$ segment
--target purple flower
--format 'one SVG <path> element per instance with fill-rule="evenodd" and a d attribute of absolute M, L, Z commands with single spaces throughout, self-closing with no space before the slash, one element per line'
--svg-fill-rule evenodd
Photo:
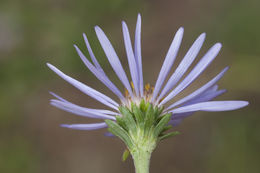
<path fill-rule="evenodd" d="M 138 14 L 135 36 L 134 46 L 132 46 L 128 28 L 125 22 L 122 22 L 123 36 L 131 77 L 132 84 L 129 80 L 113 47 L 104 32 L 97 25 L 95 29 L 97 36 L 111 66 L 127 91 L 124 95 L 117 87 L 107 76 L 98 62 L 84 33 L 83 36 L 92 62 L 90 62 L 76 45 L 74 46 L 81 59 L 89 70 L 108 88 L 119 98 L 118 102 L 112 99 L 100 92 L 68 76 L 47 62 L 48 67 L 69 83 L 87 95 L 107 106 L 109 109 L 105 110 L 82 107 L 68 101 L 53 93 L 51 93 L 56 99 L 51 99 L 51 105 L 76 115 L 92 118 L 101 119 L 102 122 L 91 124 L 81 124 L 61 125 L 64 127 L 81 130 L 93 130 L 108 127 L 104 119 L 116 120 L 115 116 L 120 114 L 119 108 L 121 105 L 130 107 L 131 103 L 140 104 L 141 100 L 151 103 L 155 106 L 164 106 L 164 113 L 171 113 L 172 117 L 170 122 L 173 126 L 178 124 L 185 118 L 198 111 L 206 111 L 211 112 L 235 110 L 247 106 L 249 102 L 243 101 L 210 101 L 225 92 L 225 90 L 219 90 L 216 84 L 222 77 L 229 67 L 225 68 L 211 80 L 187 96 L 170 104 L 167 103 L 174 98 L 189 86 L 208 66 L 216 57 L 221 48 L 221 44 L 217 43 L 211 47 L 188 74 L 187 71 L 197 56 L 205 39 L 205 33 L 203 33 L 197 38 L 175 70 L 173 74 L 169 74 L 172 67 L 177 56 L 182 39 L 184 30 L 181 26 L 175 35 L 168 51 L 161 69 L 158 76 L 154 89 L 148 85 L 143 84 L 142 60 L 141 51 L 141 16 Z M 166 81 L 168 75 L 170 80 Z M 183 80 L 180 79 L 186 74 Z"/>

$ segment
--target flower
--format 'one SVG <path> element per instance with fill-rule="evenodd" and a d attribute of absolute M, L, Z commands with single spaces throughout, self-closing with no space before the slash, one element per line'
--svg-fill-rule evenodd
<path fill-rule="evenodd" d="M 118 103 L 104 94 L 76 80 L 65 74 L 51 64 L 47 63 L 48 67 L 58 75 L 72 85 L 87 95 L 107 106 L 110 110 L 88 108 L 80 106 L 70 102 L 51 92 L 56 99 L 51 99 L 51 105 L 76 115 L 104 120 L 108 119 L 114 122 L 117 121 L 116 115 L 122 116 L 121 106 L 131 109 L 132 104 L 139 106 L 142 102 L 151 104 L 154 107 L 163 107 L 162 115 L 167 113 L 170 114 L 170 120 L 168 123 L 174 126 L 178 124 L 185 118 L 198 111 L 206 111 L 211 112 L 235 110 L 247 106 L 249 102 L 243 101 L 210 101 L 225 92 L 225 90 L 219 90 L 216 84 L 222 77 L 229 67 L 225 68 L 211 80 L 187 96 L 171 104 L 166 104 L 188 87 L 207 67 L 216 57 L 221 48 L 221 44 L 217 43 L 211 47 L 190 72 L 184 77 L 193 62 L 197 56 L 205 39 L 205 33 L 203 33 L 197 38 L 173 73 L 169 74 L 177 55 L 182 39 L 184 30 L 182 27 L 178 29 L 171 44 L 164 61 L 153 89 L 149 84 L 145 85 L 143 83 L 142 59 L 141 52 L 141 16 L 138 14 L 135 36 L 134 49 L 132 45 L 128 29 L 126 22 L 122 22 L 122 26 L 125 48 L 129 66 L 132 82 L 129 82 L 128 78 L 114 49 L 104 32 L 97 25 L 95 28 L 96 34 L 111 66 L 118 77 L 126 89 L 125 96 L 108 77 L 98 62 L 84 33 L 83 36 L 92 62 L 90 62 L 76 45 L 74 46 L 81 59 L 89 70 L 108 88 L 120 99 Z M 81 130 L 94 130 L 108 127 L 107 122 L 102 122 L 91 124 L 64 124 L 62 127 Z M 165 79 L 170 75 L 168 81 Z"/>

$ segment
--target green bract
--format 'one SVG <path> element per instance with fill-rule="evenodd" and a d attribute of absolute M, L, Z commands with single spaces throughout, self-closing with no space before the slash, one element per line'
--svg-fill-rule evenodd
<path fill-rule="evenodd" d="M 167 124 L 170 121 L 171 115 L 170 113 L 163 114 L 163 107 L 154 106 L 150 103 L 142 100 L 139 105 L 132 103 L 130 108 L 126 106 L 120 106 L 119 108 L 121 115 L 116 116 L 116 121 L 109 120 L 105 120 L 109 128 L 108 129 L 111 133 L 123 140 L 131 154 L 134 155 L 134 153 L 143 149 L 150 153 L 154 150 L 158 142 L 171 136 L 178 134 L 178 132 L 167 132 L 172 126 Z M 123 160 L 126 160 L 127 151 L 124 153 Z"/>

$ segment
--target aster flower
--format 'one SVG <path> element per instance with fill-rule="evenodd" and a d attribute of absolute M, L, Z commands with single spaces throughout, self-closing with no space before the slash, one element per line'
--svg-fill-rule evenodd
<path fill-rule="evenodd" d="M 64 124 L 62 127 L 81 130 L 94 130 L 103 128 L 107 128 L 114 135 L 119 137 L 126 145 L 134 160 L 136 172 L 143 173 L 148 172 L 150 156 L 159 141 L 168 137 L 176 135 L 178 132 L 167 132 L 172 126 L 176 126 L 185 118 L 190 116 L 197 111 L 206 111 L 211 112 L 235 110 L 246 106 L 249 103 L 245 101 L 211 101 L 216 97 L 224 93 L 226 90 L 219 90 L 216 84 L 222 77 L 229 67 L 226 67 L 219 73 L 205 84 L 190 94 L 170 104 L 168 103 L 183 91 L 198 78 L 200 74 L 204 71 L 215 58 L 221 49 L 221 44 L 217 43 L 210 48 L 189 73 L 187 72 L 199 53 L 205 39 L 205 33 L 203 33 L 197 38 L 175 70 L 172 75 L 170 72 L 178 53 L 182 39 L 184 30 L 182 27 L 178 29 L 169 48 L 155 84 L 154 88 L 148 84 L 144 85 L 143 80 L 142 60 L 141 51 L 141 16 L 138 15 L 135 33 L 134 47 L 132 45 L 128 28 L 125 22 L 122 22 L 123 35 L 126 53 L 132 82 L 130 82 L 122 65 L 113 47 L 104 32 L 97 25 L 95 28 L 96 34 L 110 64 L 117 76 L 125 87 L 124 95 L 109 78 L 104 71 L 98 62 L 93 52 L 86 35 L 83 35 L 91 61 L 87 59 L 78 47 L 74 46 L 79 56 L 89 70 L 109 89 L 118 97 L 118 102 L 113 99 L 81 82 L 76 80 L 65 74 L 51 64 L 47 63 L 48 67 L 69 83 L 87 95 L 107 106 L 108 110 L 82 107 L 70 102 L 51 92 L 55 99 L 51 99 L 51 105 L 63 110 L 80 116 L 103 120 L 100 122 L 89 124 Z"/>

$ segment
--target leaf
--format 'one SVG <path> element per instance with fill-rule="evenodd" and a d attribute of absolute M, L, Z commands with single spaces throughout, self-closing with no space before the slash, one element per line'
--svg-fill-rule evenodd
<path fill-rule="evenodd" d="M 164 126 L 164 128 L 163 128 L 161 133 L 163 133 L 172 128 L 172 125 L 166 125 L 168 126 Z"/>
<path fill-rule="evenodd" d="M 164 110 L 164 106 L 162 106 L 158 108 L 158 110 L 157 117 L 155 118 L 159 117 L 163 111 Z"/>
<path fill-rule="evenodd" d="M 129 130 L 125 123 L 125 122 L 121 116 L 116 116 L 116 120 L 119 125 L 124 129 L 127 131 Z"/>
<path fill-rule="evenodd" d="M 108 126 L 109 127 L 108 130 L 110 132 L 116 136 L 117 136 L 122 140 L 124 141 L 128 148 L 132 148 L 133 144 L 133 143 L 130 137 L 126 131 L 120 126 L 115 122 L 111 120 L 105 119 L 107 120 L 104 120 Z"/>
<path fill-rule="evenodd" d="M 148 134 L 151 128 L 154 123 L 154 111 L 153 106 L 150 102 L 149 105 L 145 114 L 144 127 L 145 136 L 147 134 Z"/>
<path fill-rule="evenodd" d="M 122 120 L 124 120 L 126 126 L 128 127 L 129 131 L 134 132 L 132 133 L 136 134 L 137 128 L 136 123 L 131 112 L 125 107 L 119 107 L 119 109 L 123 117 Z"/>
<path fill-rule="evenodd" d="M 146 112 L 151 103 L 147 102 L 145 105 L 145 112 Z"/>
<path fill-rule="evenodd" d="M 132 108 L 133 110 L 134 115 L 136 118 L 137 124 L 139 124 L 143 123 L 144 119 L 144 115 L 142 111 L 135 105 L 134 104 Z"/>
<path fill-rule="evenodd" d="M 154 109 L 154 113 L 155 119 L 156 121 L 158 118 L 161 114 L 164 108 L 163 106 L 159 107 L 157 105 Z"/>
<path fill-rule="evenodd" d="M 172 132 L 171 132 L 163 135 L 159 137 L 159 139 L 160 141 L 166 139 L 170 137 L 175 136 L 180 134 L 180 132 L 176 131 Z"/>
<path fill-rule="evenodd" d="M 145 103 L 144 99 L 142 99 L 139 106 L 141 110 L 141 111 L 145 112 Z"/>
<path fill-rule="evenodd" d="M 163 129 L 166 125 L 167 123 L 168 125 L 168 121 L 169 122 L 172 115 L 169 113 L 170 114 L 166 114 L 164 115 L 156 126 L 154 132 L 155 137 L 158 137 L 162 131 Z"/>
<path fill-rule="evenodd" d="M 149 105 L 145 114 L 145 124 L 148 124 L 146 125 L 151 126 L 153 124 L 154 120 L 154 111 L 153 106 L 150 102 Z"/>
<path fill-rule="evenodd" d="M 130 154 L 130 153 L 128 149 L 125 149 L 125 150 L 122 156 L 122 160 L 123 162 L 126 161 Z"/>

